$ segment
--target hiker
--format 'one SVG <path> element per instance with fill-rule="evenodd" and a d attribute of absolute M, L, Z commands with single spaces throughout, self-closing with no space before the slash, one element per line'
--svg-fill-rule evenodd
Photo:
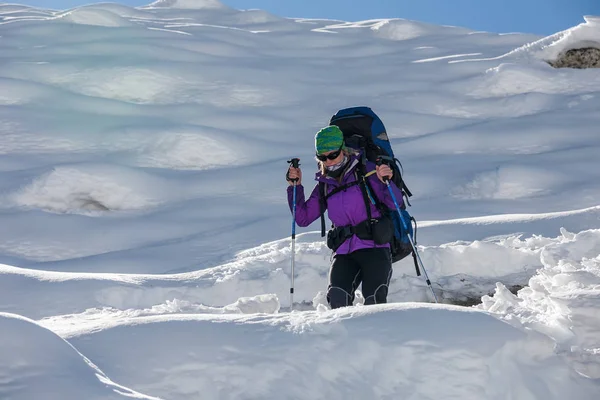
<path fill-rule="evenodd" d="M 397 200 L 401 206 L 403 199 L 402 193 L 392 181 L 393 171 L 387 164 L 376 165 L 362 157 L 362 152 L 346 147 L 343 134 L 338 126 L 330 125 L 320 130 L 315 137 L 316 156 L 319 168 L 315 180 L 324 184 L 326 193 L 325 201 L 320 193 L 318 182 L 307 201 L 305 197 L 302 182 L 302 172 L 300 168 L 289 167 L 287 174 L 289 206 L 293 208 L 293 185 L 296 185 L 296 223 L 302 227 L 306 227 L 319 218 L 326 209 L 333 226 L 327 236 L 327 244 L 334 252 L 333 261 L 330 268 L 327 301 L 333 309 L 353 304 L 355 291 L 361 283 L 366 305 L 386 303 L 389 283 L 392 275 L 392 258 L 389 244 L 394 234 L 393 221 L 389 218 L 384 218 L 376 205 L 381 204 L 391 209 L 395 209 L 394 203 L 383 179 L 387 178 Z M 360 184 L 364 178 L 365 184 Z"/>

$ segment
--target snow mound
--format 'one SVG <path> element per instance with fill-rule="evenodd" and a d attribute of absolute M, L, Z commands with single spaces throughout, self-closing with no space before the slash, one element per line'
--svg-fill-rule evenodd
<path fill-rule="evenodd" d="M 138 104 L 206 104 L 218 107 L 237 107 L 246 106 L 259 107 L 285 103 L 285 96 L 275 89 L 264 89 L 258 84 L 250 84 L 204 79 L 198 76 L 193 77 L 186 74 L 177 75 L 160 68 L 124 66 L 118 67 L 104 67 L 99 65 L 92 68 L 83 68 L 76 71 L 49 75 L 47 80 L 54 85 L 66 88 L 71 92 L 87 96 L 111 99 Z"/>
<path fill-rule="evenodd" d="M 0 77 L 0 106 L 4 106 L 25 104 L 38 97 L 44 94 L 44 90 L 37 84 L 25 81 Z M 4 146 L 0 145 L 1 150 Z"/>
<path fill-rule="evenodd" d="M 229 9 L 229 7 L 225 5 L 218 0 L 158 0 L 145 7 L 150 8 L 161 8 L 184 9 L 192 9 L 196 10 L 207 9 Z"/>
<path fill-rule="evenodd" d="M 28 185 L 9 197 L 17 205 L 26 207 L 39 208 L 47 211 L 63 213 L 86 213 L 98 211 L 133 210 L 140 210 L 158 205 L 161 201 L 158 194 L 154 188 L 162 186 L 144 173 L 106 166 L 66 167 L 68 166 L 54 168 L 51 172 L 41 176 Z"/>
<path fill-rule="evenodd" d="M 138 24 L 134 23 L 111 11 L 98 8 L 91 8 L 81 7 L 67 12 L 58 16 L 59 18 L 68 22 L 77 24 L 98 26 L 111 27 L 126 27 L 139 26 Z"/>
<path fill-rule="evenodd" d="M 577 49 L 589 47 L 600 49 L 600 17 L 584 16 L 586 22 L 563 32 L 551 44 L 543 46 L 541 50 L 535 53 L 538 58 L 549 61 L 554 61 L 558 59 L 568 51 L 573 49 Z"/>
<path fill-rule="evenodd" d="M 393 40 L 401 41 L 408 40 L 424 36 L 435 34 L 442 34 L 446 35 L 453 34 L 464 34 L 470 32 L 469 30 L 462 28 L 437 26 L 419 22 L 401 19 L 385 19 L 387 20 L 382 20 L 371 27 L 377 36 Z"/>
<path fill-rule="evenodd" d="M 218 137 L 205 128 L 205 132 L 182 131 L 178 132 L 173 131 L 163 134 L 154 142 L 149 144 L 142 149 L 136 160 L 137 165 L 147 167 L 183 170 L 199 170 L 212 169 L 224 165 L 234 165 L 242 163 L 247 160 L 242 143 L 235 143 L 235 138 L 224 134 Z"/>
<path fill-rule="evenodd" d="M 31 7 L 25 5 L 15 4 L 0 3 L 0 15 L 4 14 L 8 14 L 21 11 L 31 10 L 35 10 L 35 8 Z"/>
<path fill-rule="evenodd" d="M 596 25 L 594 26 L 600 27 L 600 16 L 597 16 L 587 15 L 583 17 L 586 22 L 587 23 L 591 25 Z"/>
<path fill-rule="evenodd" d="M 163 275 L 121 273 L 123 267 L 100 260 L 95 266 L 88 266 L 85 273 L 43 271 L 13 267 L 0 264 L 0 304 L 10 305 L 10 311 L 37 318 L 63 314 L 77 314 L 89 309 L 102 309 L 106 307 L 122 310 L 145 309 L 150 314 L 157 314 L 171 301 L 177 301 L 167 308 L 173 312 L 209 312 L 214 313 L 277 312 L 276 299 L 283 299 L 283 308 L 289 308 L 289 284 L 290 241 L 286 239 L 270 243 L 239 253 L 236 260 L 222 265 L 196 271 Z M 446 243 L 440 246 L 421 247 L 420 255 L 442 301 L 448 303 L 470 299 L 479 300 L 482 296 L 492 293 L 498 281 L 510 286 L 524 286 L 542 265 L 539 254 L 545 245 L 562 242 L 563 238 L 534 237 L 521 239 L 518 235 L 483 241 Z M 295 261 L 295 287 L 294 300 L 298 303 L 308 303 L 326 289 L 330 252 L 316 233 L 298 235 L 297 254 Z M 396 263 L 390 286 L 389 302 L 431 301 L 429 289 L 421 277 L 416 277 L 412 259 L 408 258 Z M 63 246 L 73 251 L 67 239 L 63 237 L 59 247 L 51 243 L 40 243 L 38 252 L 32 255 L 33 245 L 28 247 L 28 258 L 46 259 L 64 254 Z M 10 254 L 17 254 L 25 246 L 16 240 L 0 243 L 0 250 Z M 463 226 L 499 223 L 484 219 L 470 222 L 461 220 L 454 222 Z M 65 258 L 73 258 L 82 254 L 65 254 Z M 273 293 L 267 296 L 256 297 L 259 293 Z M 42 294 L 52 292 L 52 300 Z M 76 261 L 71 266 L 78 269 L 80 263 Z M 78 252 L 85 254 L 86 249 L 79 247 Z M 100 240 L 92 236 L 88 241 Z"/>
<path fill-rule="evenodd" d="M 227 18 L 227 22 L 243 25 L 246 24 L 260 24 L 283 21 L 285 20 L 284 18 L 277 16 L 265 11 L 261 10 L 251 9 L 253 10 L 244 10 L 231 16 Z"/>
<path fill-rule="evenodd" d="M 542 251 L 541 258 L 543 266 L 530 280 L 528 286 L 518 292 L 516 296 L 509 292 L 503 284 L 498 284 L 494 296 L 483 296 L 481 308 L 497 315 L 514 325 L 537 331 L 552 338 L 557 344 L 557 352 L 565 356 L 578 372 L 587 377 L 600 379 L 600 339 L 596 333 L 600 330 L 600 315 L 597 311 L 600 306 L 600 297 L 597 289 L 600 285 L 600 230 L 589 230 L 574 234 L 563 230 L 562 242 L 547 245 Z"/>
<path fill-rule="evenodd" d="M 52 84 L 63 86 L 76 93 L 94 97 L 99 97 L 141 104 L 155 103 L 164 104 L 172 101 L 183 94 L 185 102 L 185 92 L 189 89 L 190 83 L 179 77 L 158 71 L 146 68 L 125 67 L 105 68 L 98 67 L 96 68 L 82 69 L 76 72 L 50 77 Z"/>
<path fill-rule="evenodd" d="M 131 308 L 122 310 L 114 307 L 100 307 L 88 308 L 80 313 L 58 315 L 44 318 L 38 321 L 40 325 L 44 326 L 66 339 L 126 323 L 133 318 L 183 314 L 221 315 L 238 314 L 277 314 L 280 309 L 279 299 L 274 294 L 268 294 L 249 297 L 239 298 L 235 303 L 220 307 L 214 307 L 175 298 L 143 309 Z M 170 294 L 176 294 L 172 290 Z"/>
<path fill-rule="evenodd" d="M 149 12 L 126 6 L 121 4 L 113 3 L 95 3 L 87 5 L 80 7 L 78 7 L 77 10 L 85 9 L 88 10 L 102 10 L 110 12 L 118 15 L 125 18 L 139 17 L 140 18 L 155 18 L 156 16 Z"/>
<path fill-rule="evenodd" d="M 518 63 L 503 63 L 498 66 L 487 70 L 483 77 L 478 77 L 470 91 L 467 89 L 468 94 L 477 98 L 500 97 L 521 94 L 532 93 L 555 94 L 572 94 L 587 93 L 600 90 L 600 80 L 595 76 L 597 71 L 590 70 L 590 80 L 576 79 L 575 74 L 582 71 L 572 70 L 562 70 L 558 71 L 544 63 L 540 65 L 530 65 Z"/>
<path fill-rule="evenodd" d="M 70 344 L 49 330 L 38 325 L 33 321 L 14 314 L 0 313 L 0 329 L 2 336 L 0 343 L 0 375 L 2 384 L 0 386 L 0 398 L 28 400 L 43 399 L 51 397 L 57 399 L 72 399 L 105 400 L 131 398 L 154 399 L 114 383 L 88 359 L 80 353 Z"/>
<path fill-rule="evenodd" d="M 509 52 L 497 58 L 498 60 L 505 59 L 513 59 L 517 61 L 527 60 L 537 62 L 547 62 L 552 64 L 565 55 L 568 51 L 577 49 L 588 48 L 600 49 L 600 17 L 590 16 L 584 16 L 585 22 L 576 26 L 543 38 L 534 42 L 528 43 Z M 480 60 L 470 60 L 473 61 L 482 61 Z"/>
<path fill-rule="evenodd" d="M 473 200 L 488 199 L 512 199 L 533 197 L 548 192 L 552 186 L 557 184 L 557 175 L 555 171 L 535 167 L 515 166 L 499 168 L 493 171 L 484 172 L 479 174 L 471 181 L 463 186 L 457 188 L 452 192 L 456 198 Z"/>
<path fill-rule="evenodd" d="M 409 392 L 414 399 L 439 398 L 468 399 L 565 399 L 592 400 L 590 382 L 573 374 L 564 361 L 553 352 L 553 343 L 515 328 L 484 312 L 463 308 L 409 303 L 269 315 L 171 315 L 134 318 L 114 326 L 109 320 L 103 331 L 91 330 L 69 340 L 102 365 L 111 365 L 122 374 L 130 377 L 129 384 L 154 395 L 174 399 L 204 398 L 275 399 L 324 399 L 372 398 L 383 399 L 405 398 Z M 150 347 L 154 357 L 144 357 Z M 144 369 L 138 364 L 143 358 Z"/>
<path fill-rule="evenodd" d="M 548 64 L 555 67 L 584 68 L 597 67 L 600 56 L 600 17 L 594 16 L 584 16 L 585 22 L 574 27 L 526 44 L 498 57 L 492 58 L 457 60 L 449 61 L 453 63 L 502 60 L 503 64 L 515 64 L 515 68 L 528 70 L 529 79 L 536 81 L 553 81 L 555 76 L 548 73 L 540 64 L 548 68 Z M 570 84 L 574 82 L 587 82 L 580 79 L 573 79 L 569 74 L 568 79 Z M 557 89 L 557 92 L 563 92 L 570 93 L 568 84 L 565 89 Z M 594 74 L 590 79 L 597 81 Z M 519 79 L 520 84 L 527 79 Z M 598 90 L 594 88 L 589 90 Z"/>
<path fill-rule="evenodd" d="M 240 298 L 234 303 L 223 308 L 224 312 L 246 314 L 253 314 L 260 313 L 273 314 L 278 312 L 280 308 L 280 302 L 276 295 L 272 294 L 267 294 L 265 295 L 261 295 L 250 297 L 244 297 Z"/>

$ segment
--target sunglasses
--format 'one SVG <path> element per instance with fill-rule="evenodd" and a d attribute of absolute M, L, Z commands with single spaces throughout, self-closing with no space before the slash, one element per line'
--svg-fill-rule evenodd
<path fill-rule="evenodd" d="M 338 150 L 333 152 L 326 155 L 322 154 L 317 154 L 316 157 L 319 161 L 326 161 L 327 159 L 332 160 L 336 159 L 340 154 L 342 149 L 342 147 L 341 146 Z"/>

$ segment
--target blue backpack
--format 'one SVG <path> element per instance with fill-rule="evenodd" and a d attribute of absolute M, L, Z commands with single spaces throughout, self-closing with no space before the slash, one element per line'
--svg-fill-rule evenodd
<path fill-rule="evenodd" d="M 389 214 L 394 223 L 395 233 L 391 243 L 392 262 L 397 262 L 412 253 L 415 263 L 417 275 L 420 275 L 415 253 L 409 240 L 409 234 L 416 246 L 416 221 L 406 210 L 405 204 L 410 205 L 407 198 L 413 196 L 404 181 L 402 166 L 399 160 L 395 157 L 384 125 L 380 118 L 367 106 L 341 109 L 331 117 L 329 124 L 338 126 L 343 133 L 346 146 L 357 150 L 362 150 L 363 158 L 362 164 L 363 168 L 367 160 L 376 163 L 378 158 L 384 160 L 394 171 L 392 180 L 401 191 L 405 200 L 402 205 L 399 213 L 395 209 L 391 210 L 376 199 L 378 209 Z M 322 213 L 322 227 L 324 227 L 324 218 Z"/>

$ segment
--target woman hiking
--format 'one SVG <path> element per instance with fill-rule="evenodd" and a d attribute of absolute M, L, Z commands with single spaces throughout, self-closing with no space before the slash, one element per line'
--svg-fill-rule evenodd
<path fill-rule="evenodd" d="M 386 164 L 376 165 L 364 158 L 362 152 L 345 147 L 342 131 L 334 124 L 320 130 L 315 136 L 315 149 L 319 168 L 315 177 L 317 183 L 308 199 L 305 199 L 301 168 L 289 167 L 286 178 L 290 186 L 287 191 L 290 210 L 293 206 L 293 185 L 296 185 L 296 223 L 302 227 L 306 227 L 320 217 L 326 209 L 333 226 L 328 233 L 327 244 L 334 252 L 333 260 L 330 267 L 327 300 L 332 309 L 354 304 L 355 291 L 361 283 L 366 305 L 386 303 L 389 283 L 392 275 L 392 263 L 389 243 L 394 233 L 393 221 L 378 210 L 382 206 L 395 210 L 395 205 L 383 179 L 388 179 L 397 200 L 402 205 L 403 194 L 391 180 L 394 171 Z M 324 199 L 320 194 L 319 185 L 324 186 Z"/>

